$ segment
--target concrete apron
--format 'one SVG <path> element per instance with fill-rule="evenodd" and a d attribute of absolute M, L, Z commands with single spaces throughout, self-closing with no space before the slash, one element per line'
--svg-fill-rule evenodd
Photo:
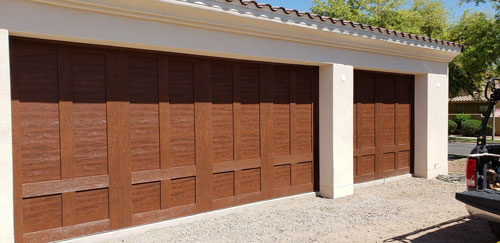
<path fill-rule="evenodd" d="M 386 183 L 400 180 L 410 178 L 414 177 L 413 176 L 412 174 L 405 174 L 407 175 L 403 175 L 392 177 L 381 179 L 375 180 L 357 184 L 353 185 L 355 190 L 361 188 L 369 186 L 379 185 L 382 184 L 386 184 Z"/>

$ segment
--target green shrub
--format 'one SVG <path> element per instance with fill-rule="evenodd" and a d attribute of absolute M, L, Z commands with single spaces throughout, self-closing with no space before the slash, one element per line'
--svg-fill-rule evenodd
<path fill-rule="evenodd" d="M 448 123 L 448 134 L 452 134 L 456 131 L 457 125 L 457 123 L 451 120 L 449 120 Z"/>
<path fill-rule="evenodd" d="M 486 131 L 486 135 L 489 136 L 491 136 L 493 132 L 492 126 L 491 125 L 487 125 Z"/>
<path fill-rule="evenodd" d="M 463 135 L 466 136 L 478 136 L 480 132 L 481 128 L 481 121 L 477 120 L 467 120 L 462 123 L 462 127 L 461 130 Z M 492 126 L 488 125 L 487 124 L 486 133 L 487 135 L 491 135 L 492 131 Z"/>
<path fill-rule="evenodd" d="M 462 128 L 463 121 L 464 122 L 468 120 L 470 120 L 471 116 L 468 114 L 460 113 L 462 114 L 457 114 L 455 120 L 457 124 L 457 128 L 460 129 Z"/>

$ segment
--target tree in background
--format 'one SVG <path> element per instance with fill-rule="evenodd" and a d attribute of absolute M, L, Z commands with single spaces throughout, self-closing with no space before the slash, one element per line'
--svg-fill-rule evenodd
<path fill-rule="evenodd" d="M 450 14 L 445 10 L 443 2 L 436 0 L 413 0 L 409 6 L 407 0 L 313 0 L 313 4 L 310 10 L 314 13 L 322 15 L 380 27 L 388 29 L 401 31 L 436 38 L 442 37 L 448 26 L 447 20 Z"/>
<path fill-rule="evenodd" d="M 497 0 L 460 0 L 460 3 L 468 2 L 467 3 L 473 2 L 477 4 L 475 5 L 479 5 L 479 4 L 488 2 L 492 3 L 493 7 L 495 8 L 497 12 L 496 17 L 497 19 L 500 18 L 500 2 Z"/>
<path fill-rule="evenodd" d="M 465 12 L 458 23 L 454 24 L 449 30 L 447 39 L 465 45 L 464 52 L 456 57 L 449 65 L 450 83 L 450 95 L 454 96 L 462 92 L 472 94 L 482 89 L 484 84 L 484 80 L 493 77 L 498 76 L 500 70 L 498 65 L 500 60 L 500 26 L 492 17 L 480 12 Z"/>
<path fill-rule="evenodd" d="M 403 12 L 402 17 L 402 24 L 404 32 L 413 33 L 418 33 L 424 36 L 440 39 L 444 37 L 448 26 L 449 13 L 445 9 L 444 3 L 442 1 L 434 0 L 413 0 L 410 8 L 401 10 Z"/>
<path fill-rule="evenodd" d="M 310 11 L 314 13 L 332 17 L 414 34 L 457 42 L 466 45 L 464 52 L 456 57 L 450 64 L 450 96 L 455 96 L 461 93 L 475 94 L 481 87 L 485 79 L 500 74 L 498 63 L 500 59 L 500 19 L 497 23 L 494 18 L 483 13 L 475 12 L 465 12 L 458 23 L 451 23 L 449 14 L 445 9 L 444 3 L 440 0 L 400 0 L 314 0 Z M 488 0 L 464 0 L 462 1 L 480 3 Z M 500 14 L 500 3 L 490 0 L 496 3 L 497 9 Z"/>

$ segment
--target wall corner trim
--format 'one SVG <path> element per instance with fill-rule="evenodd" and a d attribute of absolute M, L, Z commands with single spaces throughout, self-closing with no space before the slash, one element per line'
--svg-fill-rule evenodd
<path fill-rule="evenodd" d="M 0 118 L 0 153 L 1 155 L 0 160 L 0 242 L 14 242 L 14 204 L 13 189 L 14 185 L 13 180 L 14 175 L 13 170 L 12 122 L 11 105 L 10 72 L 9 36 L 9 32 L 4 29 L 0 29 L 0 112 L 2 115 Z"/>

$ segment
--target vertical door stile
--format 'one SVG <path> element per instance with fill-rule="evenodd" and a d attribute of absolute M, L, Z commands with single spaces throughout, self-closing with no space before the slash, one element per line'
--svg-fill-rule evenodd
<path fill-rule="evenodd" d="M 355 181 L 358 174 L 357 171 L 358 165 L 357 161 L 359 161 L 359 157 L 357 156 L 357 152 L 359 132 L 358 128 L 359 120 L 359 116 L 357 115 L 359 107 L 357 99 L 357 86 L 358 74 L 357 76 L 355 72 L 354 79 L 354 95 L 353 102 L 355 105 L 355 109 L 353 113 L 353 120 L 355 120 L 355 124 L 353 128 L 354 132 L 354 136 L 353 149 L 353 154 L 354 159 L 353 164 L 353 173 L 354 179 Z"/>
<path fill-rule="evenodd" d="M 395 162 L 394 169 L 396 174 L 398 174 L 399 167 L 399 163 L 400 143 L 400 128 L 398 116 L 399 105 L 398 94 L 398 85 L 400 85 L 400 81 L 398 79 L 394 78 L 394 106 L 394 121 L 395 125 L 394 129 L 395 145 L 395 155 L 394 164 Z"/>
<path fill-rule="evenodd" d="M 240 121 L 241 115 L 241 91 L 240 68 L 240 64 L 232 64 L 233 77 L 232 75 L 233 81 L 233 133 L 233 161 L 237 161 L 241 160 L 241 125 Z M 242 170 L 236 170 L 234 176 L 235 175 L 233 189 L 234 187 L 234 195 L 237 196 L 241 195 L 241 188 Z"/>
<path fill-rule="evenodd" d="M 73 138 L 74 134 L 72 114 L 73 110 L 73 105 L 71 71 L 71 63 L 68 49 L 64 47 L 58 48 L 58 72 L 59 94 L 59 113 L 61 160 L 61 177 L 63 180 L 73 178 L 75 175 L 75 164 L 73 148 L 74 144 Z M 63 226 L 69 226 L 75 224 L 75 192 L 66 192 L 62 194 Z"/>
<path fill-rule="evenodd" d="M 194 63 L 194 89 L 195 111 L 195 141 L 196 155 L 195 159 L 196 167 L 196 202 L 199 211 L 209 211 L 212 207 L 212 162 L 213 158 L 212 153 L 212 148 L 211 119 L 212 113 L 211 76 L 211 64 L 206 60 L 196 60 Z"/>
<path fill-rule="evenodd" d="M 413 76 L 409 78 L 410 80 L 410 91 L 409 89 L 410 95 L 410 104 L 411 108 L 410 113 L 410 119 L 411 123 L 410 132 L 411 139 L 410 140 L 410 147 L 411 151 L 410 156 L 410 173 L 414 174 L 414 162 L 415 164 L 414 158 L 415 158 L 414 154 L 415 148 L 414 150 L 415 142 L 414 144 L 415 134 L 415 117 L 415 89 L 414 91 L 415 85 L 415 77 Z"/>
<path fill-rule="evenodd" d="M 21 136 L 19 111 L 20 107 L 20 96 L 18 75 L 17 71 L 15 53 L 16 48 L 14 47 L 15 43 L 10 45 L 14 45 L 10 49 L 10 56 L 11 64 L 10 62 L 11 74 L 11 96 L 12 124 L 13 162 L 14 197 L 14 238 L 15 242 L 23 242 L 23 237 L 24 225 L 23 218 L 23 206 L 22 187 L 23 181 L 22 176 L 22 172 L 21 141 L 20 143 Z"/>
<path fill-rule="evenodd" d="M 169 163 L 170 139 L 169 135 L 170 117 L 169 105 L 170 101 L 169 96 L 169 73 L 168 58 L 165 56 L 158 56 L 158 70 L 159 114 L 160 148 L 160 169 L 164 170 L 168 169 Z M 160 198 L 161 202 L 161 209 L 165 209 L 169 207 L 170 183 L 170 178 L 161 181 L 160 190 L 161 190 L 161 194 Z"/>
<path fill-rule="evenodd" d="M 289 96 L 290 116 L 290 132 L 289 130 L 290 138 L 290 148 L 291 166 L 290 185 L 293 186 L 297 185 L 296 179 L 297 175 L 296 176 L 297 170 L 297 163 L 294 159 L 294 155 L 297 154 L 296 149 L 297 151 L 296 136 L 296 97 L 297 93 L 296 84 L 296 79 L 297 77 L 295 69 L 290 69 L 290 86 L 289 84 L 290 90 Z"/>
<path fill-rule="evenodd" d="M 273 79 L 273 66 L 269 65 L 260 65 L 260 115 L 261 137 L 262 183 L 262 191 L 264 195 L 264 198 L 272 198 L 274 185 L 273 178 L 272 176 L 274 167 L 273 154 L 272 126 L 273 118 L 273 93 L 272 89 Z"/>
<path fill-rule="evenodd" d="M 374 85 L 375 99 L 375 158 L 375 178 L 378 179 L 383 177 L 383 148 L 384 150 L 383 143 L 383 105 L 382 101 L 383 99 L 382 94 L 383 96 L 383 91 L 380 87 L 380 82 L 378 78 L 373 78 Z"/>
<path fill-rule="evenodd" d="M 112 229 L 123 228 L 131 225 L 132 214 L 131 199 L 131 177 L 130 154 L 130 146 L 129 101 L 127 73 L 128 63 L 126 53 L 115 51 L 110 51 L 106 53 L 106 64 L 107 116 L 108 124 L 107 128 L 108 132 L 108 161 L 109 183 L 110 223 Z"/>
<path fill-rule="evenodd" d="M 312 142 L 311 147 L 313 154 L 313 166 L 312 175 L 314 186 L 314 191 L 320 191 L 319 184 L 319 143 L 317 139 L 319 139 L 319 80 L 319 68 L 316 67 L 312 69 L 312 78 L 313 76 L 312 85 L 312 110 L 311 108 L 312 114 L 311 113 L 312 121 Z"/>

